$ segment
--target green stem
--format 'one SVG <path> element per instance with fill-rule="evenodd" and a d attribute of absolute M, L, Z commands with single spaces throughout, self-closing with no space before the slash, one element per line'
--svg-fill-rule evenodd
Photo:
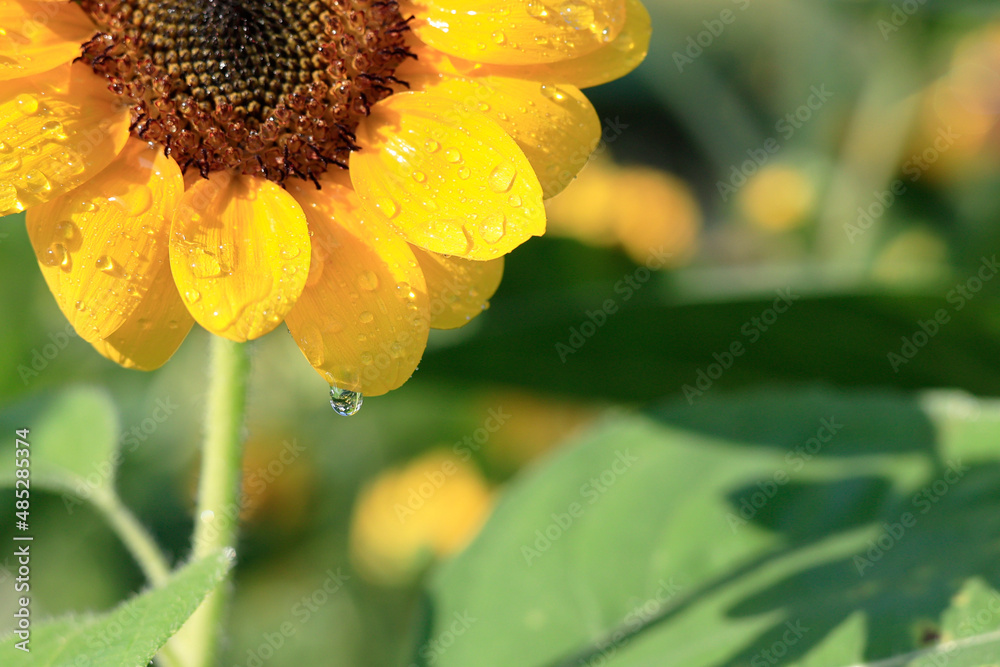
<path fill-rule="evenodd" d="M 203 447 L 192 557 L 196 560 L 221 550 L 235 549 L 240 509 L 240 482 L 247 381 L 249 373 L 249 356 L 245 345 L 229 341 L 220 337 L 213 337 L 205 436 Z M 216 664 L 219 639 L 232 588 L 228 581 L 224 581 L 206 599 L 177 636 L 175 645 L 189 667 L 211 667 Z"/>
<path fill-rule="evenodd" d="M 166 583 L 171 571 L 169 563 L 153 539 L 141 524 L 113 491 L 104 491 L 93 494 L 92 501 L 95 507 L 99 509 L 137 562 L 147 578 L 156 588 Z"/>

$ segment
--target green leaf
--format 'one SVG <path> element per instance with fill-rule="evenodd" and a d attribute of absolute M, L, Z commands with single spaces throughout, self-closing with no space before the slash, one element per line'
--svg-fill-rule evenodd
<path fill-rule="evenodd" d="M 231 561 L 220 552 L 190 564 L 177 572 L 165 586 L 134 597 L 106 614 L 70 617 L 36 624 L 31 627 L 30 652 L 26 653 L 16 647 L 24 639 L 14 634 L 0 642 L 0 664 L 30 667 L 74 667 L 78 665 L 105 665 L 119 667 L 145 667 L 156 653 L 193 613 L 211 590 L 220 583 L 231 566 Z"/>
<path fill-rule="evenodd" d="M 101 390 L 91 387 L 79 387 L 56 394 L 33 398 L 6 409 L 0 415 L 0 486 L 12 486 L 15 478 L 15 431 L 29 428 L 30 476 L 32 486 L 55 491 L 71 491 L 88 498 L 92 492 L 107 490 L 113 487 L 119 431 L 117 411 L 110 397 Z"/>
<path fill-rule="evenodd" d="M 787 393 L 708 396 L 696 407 L 676 403 L 642 414 L 617 416 L 514 482 L 471 547 L 436 573 L 428 592 L 431 617 L 417 656 L 417 664 L 539 667 L 606 664 L 621 667 L 661 664 L 835 667 L 902 656 L 931 648 L 951 621 L 949 608 L 974 576 L 994 587 L 1000 582 L 1000 515 L 994 510 L 1000 500 L 1000 405 L 953 393 L 914 397 L 881 392 L 846 395 L 825 389 Z"/>

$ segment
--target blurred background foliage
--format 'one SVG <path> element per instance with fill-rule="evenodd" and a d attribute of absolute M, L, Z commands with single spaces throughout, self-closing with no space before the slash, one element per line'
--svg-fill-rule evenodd
<path fill-rule="evenodd" d="M 550 233 L 513 252 L 490 309 L 463 329 L 433 333 L 421 367 L 404 388 L 370 401 L 350 420 L 332 415 L 326 388 L 282 330 L 255 343 L 236 595 L 224 665 L 330 665 L 765 664 L 842 665 L 907 653 L 963 636 L 963 619 L 993 598 L 1000 579 L 998 523 L 1000 412 L 988 398 L 1000 394 L 1000 284 L 993 266 L 1000 243 L 1000 10 L 988 1 L 645 0 L 655 24 L 650 55 L 637 73 L 588 92 L 605 124 L 605 140 L 576 183 L 549 203 Z M 107 394 L 116 406 L 122 459 L 117 491 L 177 563 L 188 553 L 205 387 L 206 334 L 195 331 L 163 370 L 144 375 L 116 368 L 71 334 L 38 272 L 21 219 L 15 215 L 0 228 L 0 397 L 6 406 L 81 384 Z M 141 573 L 97 512 L 55 493 L 35 496 L 35 615 L 106 609 L 144 585 Z M 955 455 L 972 470 L 870 577 L 856 573 L 856 557 L 910 506 L 912 494 L 941 477 Z M 521 549 L 583 493 L 580 487 L 630 447 L 640 472 L 621 480 L 535 567 Z M 737 531 L 726 520 L 736 511 L 831 416 L 844 422 L 844 435 Z M 769 653 L 795 620 L 812 630 L 780 655 Z M 955 661 L 979 666 L 997 659 L 991 644 Z M 315 608 L 308 601 L 333 576 L 338 591 Z M 1 631 L 13 607 L 7 580 L 0 601 Z M 273 649 L 275 632 L 289 621 L 294 632 Z M 999 616 L 974 627 L 977 635 L 1000 628 Z M 649 614 L 632 614 L 650 599 L 661 600 Z M 934 654 L 893 664 L 933 664 Z M 782 293 L 789 308 L 768 315 Z M 469 551 L 452 558 L 482 529 Z"/>

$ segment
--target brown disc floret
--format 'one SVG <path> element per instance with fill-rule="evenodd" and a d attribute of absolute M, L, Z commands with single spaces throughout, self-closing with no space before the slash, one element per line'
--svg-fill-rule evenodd
<path fill-rule="evenodd" d="M 83 0 L 82 5 L 101 31 L 83 47 L 82 57 L 132 109 L 132 135 L 163 145 L 185 171 L 196 168 L 203 177 L 214 171 L 229 170 L 281 182 L 291 176 L 315 181 L 331 164 L 345 168 L 350 151 L 355 150 L 354 129 L 375 102 L 391 94 L 402 84 L 392 74 L 408 53 L 403 39 L 407 26 L 395 1 L 313 0 Z"/>

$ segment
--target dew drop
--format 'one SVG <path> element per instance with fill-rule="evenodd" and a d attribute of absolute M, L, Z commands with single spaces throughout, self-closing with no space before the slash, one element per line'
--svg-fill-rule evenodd
<path fill-rule="evenodd" d="M 40 260 L 43 265 L 51 267 L 58 266 L 65 266 L 69 259 L 69 255 L 64 246 L 58 243 L 55 243 L 41 253 Z"/>
<path fill-rule="evenodd" d="M 522 206 L 522 201 L 520 197 L 516 194 L 511 194 L 508 199 L 509 205 L 516 208 Z"/>
<path fill-rule="evenodd" d="M 535 0 L 530 0 L 527 5 L 526 10 L 529 15 L 535 18 L 543 19 L 547 17 L 549 12 L 548 8 L 542 3 Z"/>
<path fill-rule="evenodd" d="M 360 359 L 362 363 L 367 366 L 373 364 L 373 357 L 370 353 L 366 352 L 360 355 Z"/>
<path fill-rule="evenodd" d="M 363 311 L 359 316 L 359 322 L 366 324 L 371 323 L 374 319 L 373 314 L 369 311 Z"/>
<path fill-rule="evenodd" d="M 340 389 L 331 385 L 330 394 L 330 402 L 335 413 L 341 416 L 351 416 L 357 413 L 361 409 L 363 402 L 363 396 L 360 392 L 356 392 L 349 390 Z"/>
<path fill-rule="evenodd" d="M 398 212 L 398 206 L 395 201 L 387 197 L 381 197 L 376 199 L 376 207 L 388 218 L 393 218 Z"/>
<path fill-rule="evenodd" d="M 296 245 L 283 247 L 280 251 L 281 258 L 289 260 L 293 259 L 299 256 L 301 252 L 300 248 Z"/>
<path fill-rule="evenodd" d="M 495 43 L 499 45 L 503 45 L 506 41 L 506 36 L 503 31 L 495 31 L 492 36 Z"/>
<path fill-rule="evenodd" d="M 70 242 L 78 238 L 79 230 L 73 222 L 69 221 L 62 221 L 56 225 L 56 234 L 65 240 Z"/>
<path fill-rule="evenodd" d="M 500 241 L 504 237 L 506 230 L 506 220 L 504 214 L 500 213 L 495 213 L 490 215 L 480 224 L 479 228 L 480 234 L 487 243 L 494 244 Z"/>
<path fill-rule="evenodd" d="M 458 163 L 461 159 L 461 155 L 459 151 L 455 149 L 447 149 L 444 154 L 447 161 L 451 163 Z"/>
<path fill-rule="evenodd" d="M 440 144 L 436 141 L 432 140 L 428 140 L 425 144 L 426 150 L 431 153 L 437 152 L 440 148 Z"/>
<path fill-rule="evenodd" d="M 24 176 L 26 187 L 29 191 L 36 193 L 47 192 L 51 190 L 51 184 L 48 178 L 41 171 L 33 170 Z"/>
<path fill-rule="evenodd" d="M 426 176 L 423 172 L 417 171 L 413 171 L 412 176 L 413 180 L 419 183 L 422 183 L 426 181 Z"/>
<path fill-rule="evenodd" d="M 459 177 L 464 180 L 469 178 L 471 174 L 470 170 L 466 167 L 462 167 L 458 173 Z"/>
<path fill-rule="evenodd" d="M 39 109 L 39 104 L 37 98 L 28 94 L 22 94 L 17 97 L 15 101 L 18 109 L 23 115 L 30 116 L 36 114 Z"/>
<path fill-rule="evenodd" d="M 114 274 L 119 267 L 114 261 L 113 259 L 106 255 L 98 257 L 95 263 L 96 268 L 107 274 Z"/>
<path fill-rule="evenodd" d="M 553 84 L 541 84 L 540 89 L 541 94 L 547 98 L 557 102 L 561 102 L 567 100 L 567 95 L 557 86 Z"/>
<path fill-rule="evenodd" d="M 358 283 L 361 288 L 369 291 L 373 291 L 379 287 L 379 278 L 373 271 L 365 271 L 358 277 Z"/>
<path fill-rule="evenodd" d="M 516 170 L 512 163 L 506 162 L 495 167 L 488 177 L 488 185 L 494 192 L 501 193 L 508 191 L 511 187 L 516 174 Z"/>
<path fill-rule="evenodd" d="M 22 160 L 20 156 L 14 154 L 14 156 L 5 160 L 0 163 L 0 173 L 13 171 L 19 169 L 22 165 Z"/>
<path fill-rule="evenodd" d="M 218 258 L 215 254 L 203 247 L 196 246 L 190 249 L 189 258 L 189 265 L 192 273 L 195 277 L 203 279 L 217 277 L 221 276 L 224 272 L 222 265 Z"/>
<path fill-rule="evenodd" d="M 65 141 L 68 137 L 62 124 L 58 121 L 53 120 L 45 123 L 41 126 L 40 130 L 51 138 L 57 141 Z"/>
<path fill-rule="evenodd" d="M 185 292 L 186 299 L 191 303 L 196 303 L 200 300 L 201 296 L 200 292 L 196 290 L 189 290 Z"/>

